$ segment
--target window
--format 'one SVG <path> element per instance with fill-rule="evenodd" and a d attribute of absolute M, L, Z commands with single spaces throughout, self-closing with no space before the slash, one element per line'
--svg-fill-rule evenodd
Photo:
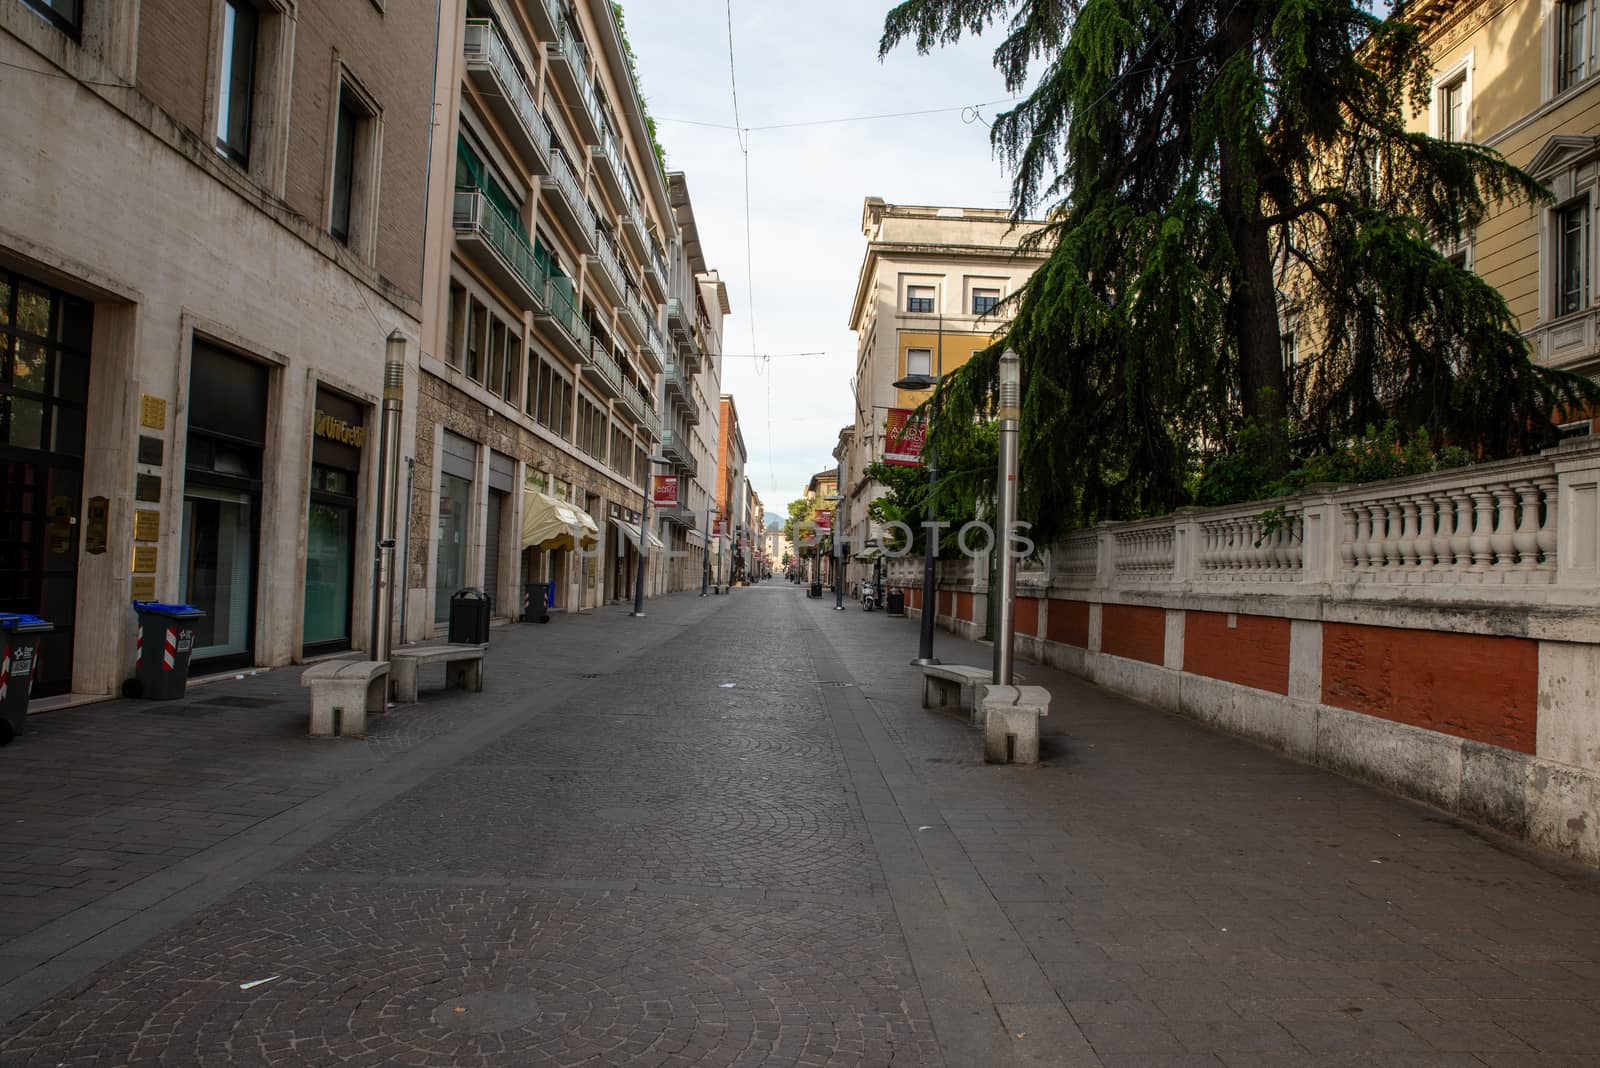
<path fill-rule="evenodd" d="M 496 316 L 490 316 L 491 320 L 487 366 L 488 373 L 486 382 L 491 392 L 502 395 L 505 367 L 505 355 L 507 332 L 506 324 Z"/>
<path fill-rule="evenodd" d="M 1586 197 L 1558 209 L 1554 214 L 1555 246 L 1556 316 L 1577 312 L 1587 305 L 1588 277 L 1588 203 Z"/>
<path fill-rule="evenodd" d="M 907 286 L 907 312 L 915 314 L 928 314 L 934 312 L 934 288 L 930 286 Z"/>
<path fill-rule="evenodd" d="M 216 142 L 218 151 L 241 165 L 249 165 L 252 113 L 256 63 L 256 50 L 259 16 L 256 8 L 243 0 L 224 0 L 222 44 L 218 96 Z"/>
<path fill-rule="evenodd" d="M 975 288 L 972 291 L 972 315 L 981 316 L 991 314 L 1000 301 L 1000 293 L 998 289 Z"/>
<path fill-rule="evenodd" d="M 345 94 L 341 94 L 337 113 L 333 170 L 331 215 L 329 229 L 331 234 L 343 243 L 349 245 L 350 239 L 357 130 L 362 118 L 351 105 Z"/>
<path fill-rule="evenodd" d="M 1465 139 L 1467 126 L 1467 91 L 1465 74 L 1439 87 L 1437 99 L 1439 110 L 1439 138 L 1449 141 L 1460 141 Z"/>
<path fill-rule="evenodd" d="M 1594 19 L 1590 7 L 1596 0 L 1565 0 L 1559 5 L 1556 65 L 1557 91 L 1562 92 L 1572 87 L 1589 75 L 1592 67 L 1592 39 Z"/>
<path fill-rule="evenodd" d="M 39 13 L 47 20 L 75 36 L 81 31 L 81 0 L 24 0 L 25 4 Z"/>
<path fill-rule="evenodd" d="M 487 309 L 476 300 L 469 298 L 469 310 L 466 335 L 466 357 L 464 369 L 468 377 L 477 382 L 483 382 L 483 372 Z"/>
<path fill-rule="evenodd" d="M 1588 437 L 1593 434 L 1593 421 L 1588 419 L 1559 424 L 1558 431 L 1561 439 L 1565 440 L 1573 438 Z"/>
<path fill-rule="evenodd" d="M 452 281 L 449 287 L 449 296 L 446 347 L 446 362 L 450 366 L 458 369 L 462 368 L 463 346 L 461 332 L 464 324 L 467 302 L 466 290 L 459 284 Z"/>
<path fill-rule="evenodd" d="M 505 344 L 502 397 L 515 405 L 518 392 L 522 362 L 522 338 L 517 325 L 513 323 L 507 329 Z"/>
<path fill-rule="evenodd" d="M 931 350 L 921 348 L 907 349 L 906 360 L 906 375 L 913 375 L 918 374 L 927 375 L 932 374 L 931 361 Z"/>

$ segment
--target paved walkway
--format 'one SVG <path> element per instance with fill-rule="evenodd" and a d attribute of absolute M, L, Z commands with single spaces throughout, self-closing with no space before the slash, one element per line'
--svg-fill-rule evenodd
<path fill-rule="evenodd" d="M 802 588 L 772 583 L 715 598 L 667 597 L 636 621 L 617 609 L 495 632 L 484 695 L 435 694 L 380 719 L 366 742 L 306 740 L 304 699 L 292 670 L 209 684 L 171 707 L 117 702 L 51 714 L 0 758 L 0 1064 L 349 1065 L 785 1064 L 904 1065 L 1600 1064 L 1600 877 L 1471 831 L 1440 815 L 1031 666 L 1020 668 L 1056 695 L 1040 768 L 984 767 L 979 735 L 954 716 L 919 709 L 912 624 L 804 598 Z M 944 659 L 985 664 L 988 649 L 939 635 Z"/>

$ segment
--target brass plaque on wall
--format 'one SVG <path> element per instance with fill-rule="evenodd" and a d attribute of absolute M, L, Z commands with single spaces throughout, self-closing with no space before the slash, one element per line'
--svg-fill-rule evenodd
<path fill-rule="evenodd" d="M 96 496 L 88 499 L 85 512 L 85 524 L 84 547 L 86 553 L 99 555 L 106 551 L 108 531 L 109 505 L 108 498 L 101 496 Z"/>
<path fill-rule="evenodd" d="M 135 540 L 142 541 L 158 541 L 160 536 L 160 512 L 155 510 L 146 510 L 142 509 L 135 512 L 134 535 Z"/>
<path fill-rule="evenodd" d="M 140 400 L 140 426 L 164 431 L 166 423 L 166 401 L 162 398 L 142 394 Z"/>
<path fill-rule="evenodd" d="M 136 478 L 136 500 L 143 502 L 160 503 L 162 480 L 160 475 L 138 474 Z"/>
<path fill-rule="evenodd" d="M 155 599 L 155 576 L 133 576 L 131 583 L 131 597 L 135 600 L 147 601 Z"/>
<path fill-rule="evenodd" d="M 161 438 L 140 434 L 138 441 L 138 464 L 158 466 L 163 463 L 164 447 L 164 442 Z"/>
<path fill-rule="evenodd" d="M 133 551 L 132 572 L 136 574 L 153 574 L 157 568 L 158 548 L 153 546 L 136 546 Z"/>

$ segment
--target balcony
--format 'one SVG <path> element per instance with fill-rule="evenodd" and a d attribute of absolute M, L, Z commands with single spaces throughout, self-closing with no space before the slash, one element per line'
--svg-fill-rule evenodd
<path fill-rule="evenodd" d="M 622 396 L 624 408 L 633 418 L 638 426 L 646 430 L 652 438 L 658 438 L 661 432 L 660 421 L 652 401 L 644 391 L 634 384 L 625 382 L 623 387 Z"/>
<path fill-rule="evenodd" d="M 598 339 L 591 339 L 589 359 L 584 372 L 585 379 L 599 392 L 609 398 L 621 398 L 624 383 L 621 369 L 617 360 Z"/>
<path fill-rule="evenodd" d="M 458 246 L 464 256 L 485 270 L 525 309 L 540 312 L 543 307 L 546 278 L 520 228 L 509 220 L 478 189 L 456 189 L 453 204 L 453 224 Z"/>
<path fill-rule="evenodd" d="M 528 12 L 534 24 L 536 35 L 539 40 L 552 40 L 556 38 L 558 29 L 569 17 L 561 0 L 536 0 L 536 2 L 524 5 L 524 9 Z"/>
<path fill-rule="evenodd" d="M 593 144 L 598 137 L 600 125 L 598 101 L 588 74 L 588 58 L 586 50 L 573 29 L 570 20 L 563 18 L 556 28 L 555 39 L 546 45 L 550 70 L 561 90 L 571 116 L 585 144 Z"/>
<path fill-rule="evenodd" d="M 468 79 L 515 144 L 531 174 L 543 175 L 549 172 L 550 132 L 540 113 L 531 90 L 513 58 L 509 47 L 494 24 L 488 19 L 468 19 L 465 25 L 464 55 Z"/>
<path fill-rule="evenodd" d="M 652 284 L 656 295 L 658 299 L 666 299 L 667 292 L 668 273 L 665 260 L 659 249 L 652 245 L 647 256 L 644 261 L 646 280 Z"/>
<path fill-rule="evenodd" d="M 682 466 L 687 467 L 693 464 L 694 460 L 687 437 L 673 428 L 667 428 L 662 431 L 661 440 L 661 454 L 673 463 Z"/>
<path fill-rule="evenodd" d="M 548 333 L 568 357 L 576 363 L 583 364 L 589 359 L 591 348 L 591 332 L 579 313 L 572 279 L 564 276 L 553 276 L 548 281 L 545 307 L 535 312 L 556 327 Z"/>
<path fill-rule="evenodd" d="M 687 506 L 680 505 L 675 506 L 658 508 L 658 513 L 662 521 L 676 525 L 687 530 L 697 529 L 696 516 Z"/>
<path fill-rule="evenodd" d="M 667 321 L 668 329 L 676 344 L 681 345 L 690 338 L 692 327 L 692 315 L 688 312 L 686 303 L 679 298 L 673 297 L 667 300 Z"/>
<path fill-rule="evenodd" d="M 663 384 L 665 395 L 670 399 L 675 394 L 681 399 L 687 399 L 690 393 L 690 385 L 682 370 L 681 365 L 669 361 L 662 367 Z"/>
<path fill-rule="evenodd" d="M 630 285 L 620 305 L 622 313 L 621 321 L 625 330 L 632 339 L 641 345 L 647 344 L 649 324 L 643 305 L 639 299 L 637 287 Z"/>
<path fill-rule="evenodd" d="M 614 304 L 623 305 L 626 292 L 624 276 L 617 255 L 608 238 L 600 234 L 595 241 L 595 252 L 585 257 L 588 267 L 587 276 L 596 283 L 598 289 Z"/>
<path fill-rule="evenodd" d="M 622 197 L 621 228 L 624 237 L 635 254 L 643 260 L 648 260 L 650 249 L 648 231 L 640 204 L 636 194 L 631 187 L 632 183 L 629 181 Z"/>
<path fill-rule="evenodd" d="M 565 156 L 553 150 L 550 154 L 550 173 L 541 179 L 541 188 L 552 195 L 546 198 L 558 217 L 577 234 L 580 246 L 586 251 L 593 252 L 597 241 L 595 218 L 584 195 L 582 185 Z"/>
<path fill-rule="evenodd" d="M 654 360 L 654 369 L 658 371 L 664 368 L 670 361 L 667 345 L 655 323 L 652 321 L 647 324 L 647 334 L 646 345 L 641 351 L 641 356 L 647 355 Z"/>
<path fill-rule="evenodd" d="M 602 124 L 598 143 L 591 145 L 589 150 L 596 174 L 614 202 L 626 201 L 625 178 L 626 169 L 623 160 L 623 151 L 608 123 Z"/>

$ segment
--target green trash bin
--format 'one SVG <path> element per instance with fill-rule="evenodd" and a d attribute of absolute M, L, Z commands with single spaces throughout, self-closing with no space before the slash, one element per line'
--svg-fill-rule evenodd
<path fill-rule="evenodd" d="M 134 601 L 134 607 L 138 616 L 139 634 L 135 667 L 136 688 L 139 696 L 153 700 L 177 700 L 185 695 L 190 659 L 195 639 L 195 621 L 205 618 L 205 612 L 190 605 Z"/>
<path fill-rule="evenodd" d="M 37 645 L 40 637 L 54 629 L 52 624 L 36 616 L 22 614 L 0 613 L 0 747 L 9 744 L 12 739 L 26 730 L 26 717 L 35 672 Z"/>

